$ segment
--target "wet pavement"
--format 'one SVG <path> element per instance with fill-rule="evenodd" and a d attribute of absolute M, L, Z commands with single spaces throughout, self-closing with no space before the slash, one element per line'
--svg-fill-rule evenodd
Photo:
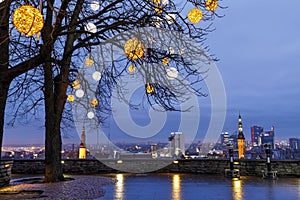
<path fill-rule="evenodd" d="M 53 199 L 57 200 L 62 199 L 71 199 L 75 200 L 90 199 L 96 199 L 104 195 L 105 192 L 102 188 L 102 186 L 113 183 L 113 179 L 108 177 L 102 177 L 97 175 L 91 176 L 74 175 L 65 177 L 69 180 L 55 183 L 44 183 L 40 182 L 43 177 L 22 177 L 12 178 L 11 185 L 6 187 L 0 188 L 0 199 Z"/>

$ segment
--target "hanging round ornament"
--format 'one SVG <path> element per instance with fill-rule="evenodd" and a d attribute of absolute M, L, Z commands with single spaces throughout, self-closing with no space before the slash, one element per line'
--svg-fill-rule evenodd
<path fill-rule="evenodd" d="M 136 60 L 142 57 L 143 57 L 144 53 L 144 46 L 141 41 L 136 38 L 132 38 L 128 40 L 127 40 L 124 46 L 124 50 L 125 54 L 128 58 L 132 60 Z"/>
<path fill-rule="evenodd" d="M 85 32 L 86 31 L 92 33 L 96 33 L 97 31 L 97 29 L 96 25 L 90 22 L 84 27 Z"/>
<path fill-rule="evenodd" d="M 99 81 L 100 80 L 102 76 L 101 72 L 97 71 L 96 71 L 92 74 L 92 78 L 96 81 Z"/>
<path fill-rule="evenodd" d="M 155 12 L 158 14 L 162 14 L 163 10 L 163 7 L 162 6 L 158 6 L 155 8 Z"/>
<path fill-rule="evenodd" d="M 87 113 L 87 117 L 90 119 L 93 119 L 95 116 L 94 112 L 91 111 Z"/>
<path fill-rule="evenodd" d="M 32 36 L 40 32 L 42 29 L 44 25 L 44 20 L 42 15 L 40 11 L 36 8 L 27 4 L 16 9 L 13 15 L 13 23 L 17 30 L 21 33 L 27 36 Z"/>
<path fill-rule="evenodd" d="M 151 83 L 147 83 L 145 87 L 146 87 L 146 91 L 149 95 L 150 94 L 154 92 L 154 87 Z"/>
<path fill-rule="evenodd" d="M 169 0 L 162 0 L 162 4 L 165 5 L 169 3 Z"/>
<path fill-rule="evenodd" d="M 167 65 L 169 62 L 168 58 L 163 58 L 161 62 L 162 62 L 163 65 Z"/>
<path fill-rule="evenodd" d="M 218 1 L 216 0 L 207 0 L 206 3 L 206 9 L 209 11 L 215 11 L 217 9 L 218 5 Z"/>
<path fill-rule="evenodd" d="M 92 66 L 94 63 L 93 59 L 92 59 L 88 57 L 85 59 L 85 65 L 88 67 Z"/>
<path fill-rule="evenodd" d="M 75 89 L 79 89 L 81 86 L 80 81 L 78 80 L 74 80 L 72 83 L 72 87 Z"/>
<path fill-rule="evenodd" d="M 131 66 L 128 66 L 128 70 L 131 74 L 132 73 L 135 71 L 135 67 L 133 65 L 129 65 Z"/>
<path fill-rule="evenodd" d="M 75 93 L 76 97 L 81 98 L 84 96 L 84 91 L 81 89 L 78 90 L 77 89 Z"/>
<path fill-rule="evenodd" d="M 95 98 L 94 98 L 90 100 L 90 104 L 92 107 L 96 107 L 98 104 L 98 100 Z"/>
<path fill-rule="evenodd" d="M 188 14 L 188 17 L 189 21 L 195 24 L 200 22 L 202 20 L 203 14 L 201 10 L 197 8 L 194 8 L 190 10 Z"/>
<path fill-rule="evenodd" d="M 67 96 L 67 101 L 69 102 L 73 102 L 75 99 L 74 95 L 71 94 Z"/>
<path fill-rule="evenodd" d="M 165 17 L 166 20 L 168 24 L 173 24 L 175 22 L 176 16 L 175 14 L 171 13 L 169 15 L 168 13 Z"/>
<path fill-rule="evenodd" d="M 100 7 L 100 5 L 98 1 L 92 1 L 90 5 L 92 10 L 97 11 Z"/>
<path fill-rule="evenodd" d="M 166 69 L 166 75 L 169 80 L 173 80 L 177 78 L 178 77 L 178 73 L 179 73 L 177 69 L 173 67 L 169 67 L 171 68 Z"/>

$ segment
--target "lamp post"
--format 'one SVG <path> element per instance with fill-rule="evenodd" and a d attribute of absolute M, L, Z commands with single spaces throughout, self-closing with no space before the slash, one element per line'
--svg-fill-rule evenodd
<path fill-rule="evenodd" d="M 225 169 L 225 176 L 229 178 L 238 178 L 240 177 L 240 173 L 239 169 L 234 169 L 234 158 L 233 153 L 234 151 L 233 144 L 227 144 L 229 155 L 229 159 L 230 165 L 229 169 Z"/>
<path fill-rule="evenodd" d="M 228 144 L 229 155 L 230 163 L 230 170 L 234 170 L 234 165 L 233 150 L 233 145 L 232 144 Z"/>
<path fill-rule="evenodd" d="M 271 154 L 271 144 L 268 143 L 264 145 L 264 147 L 266 155 L 266 167 L 268 167 L 264 170 L 263 171 L 263 178 L 267 179 L 271 179 L 272 180 L 277 179 L 277 171 L 273 171 L 271 167 L 271 158 L 270 160 Z"/>
<path fill-rule="evenodd" d="M 266 159 L 267 172 L 271 172 L 271 164 L 270 160 L 271 148 L 270 149 L 271 145 L 269 144 L 265 144 L 264 147 L 265 147 Z"/>

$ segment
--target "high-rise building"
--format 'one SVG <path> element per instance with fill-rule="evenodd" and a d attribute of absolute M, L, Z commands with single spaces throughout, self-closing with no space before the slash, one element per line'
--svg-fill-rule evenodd
<path fill-rule="evenodd" d="M 251 139 L 252 147 L 261 146 L 261 135 L 263 131 L 263 127 L 259 126 L 252 126 L 251 129 Z"/>
<path fill-rule="evenodd" d="M 226 145 L 229 141 L 229 133 L 227 132 L 222 132 L 221 135 L 221 143 L 222 145 Z"/>
<path fill-rule="evenodd" d="M 255 147 L 261 147 L 265 145 L 266 144 L 270 144 L 272 149 L 276 148 L 274 147 L 275 143 L 274 141 L 275 135 L 274 127 L 273 125 L 270 131 L 264 131 L 264 128 L 259 126 L 252 126 L 251 129 L 251 138 L 252 146 Z"/>
<path fill-rule="evenodd" d="M 240 114 L 239 113 L 238 122 L 238 135 L 237 139 L 238 147 L 238 156 L 239 160 L 240 158 L 244 158 L 245 156 L 245 138 L 243 132 L 242 123 L 242 119 Z"/>
<path fill-rule="evenodd" d="M 273 125 L 270 131 L 266 131 L 262 133 L 261 134 L 261 145 L 270 144 L 272 149 L 276 148 L 275 147 L 275 141 L 274 143 L 275 134 L 274 127 Z"/>

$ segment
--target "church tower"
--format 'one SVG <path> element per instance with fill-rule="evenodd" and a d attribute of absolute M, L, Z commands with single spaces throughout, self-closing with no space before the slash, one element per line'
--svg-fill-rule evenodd
<path fill-rule="evenodd" d="M 85 127 L 83 127 L 82 129 L 81 140 L 81 144 L 82 142 L 85 147 L 86 145 L 86 138 L 85 131 Z"/>
<path fill-rule="evenodd" d="M 243 132 L 242 123 L 242 119 L 240 114 L 239 113 L 238 122 L 238 136 L 237 140 L 238 146 L 238 158 L 240 159 L 245 157 L 245 138 Z"/>
<path fill-rule="evenodd" d="M 85 129 L 84 127 L 82 128 L 81 141 L 79 149 L 79 159 L 86 159 L 86 138 L 85 133 Z"/>

